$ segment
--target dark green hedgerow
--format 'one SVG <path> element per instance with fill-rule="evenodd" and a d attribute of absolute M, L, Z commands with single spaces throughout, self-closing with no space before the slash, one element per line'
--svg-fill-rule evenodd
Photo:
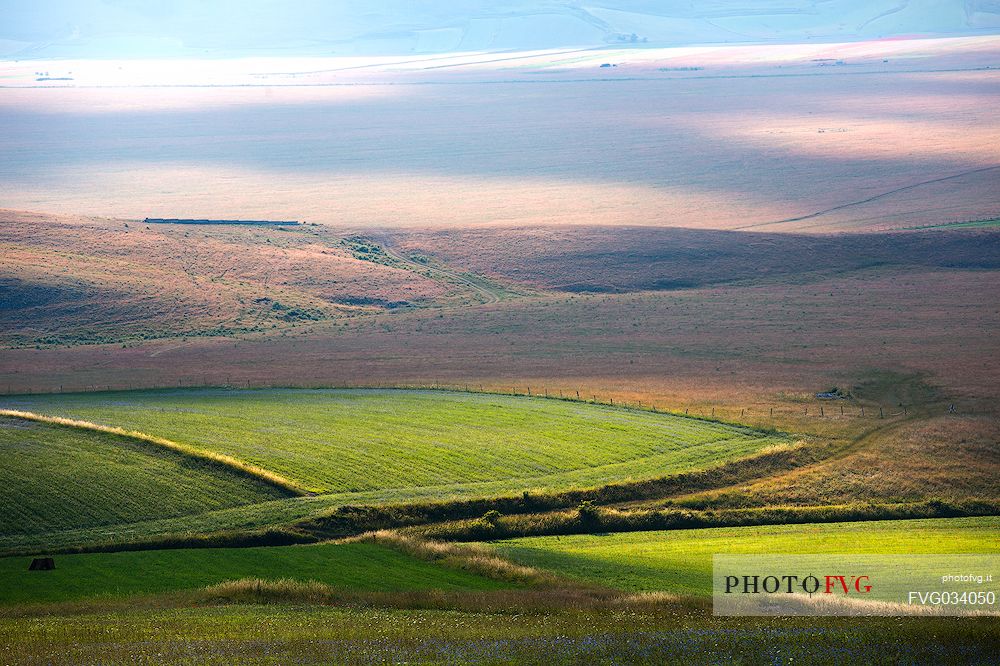
<path fill-rule="evenodd" d="M 824 451 L 818 447 L 793 446 L 774 448 L 756 456 L 734 461 L 709 469 L 646 480 L 616 483 L 594 488 L 544 493 L 524 491 L 521 495 L 414 504 L 378 506 L 341 506 L 326 515 L 296 523 L 294 529 L 324 538 L 347 537 L 370 531 L 408 527 L 438 522 L 477 518 L 493 510 L 505 515 L 532 514 L 576 507 L 585 502 L 602 505 L 666 497 L 678 494 L 729 486 L 815 462 L 822 458 Z"/>
<path fill-rule="evenodd" d="M 135 541 L 120 541 L 44 550 L 46 554 L 66 553 L 111 552 L 187 548 L 226 548 L 237 547 L 282 546 L 313 543 L 322 540 L 316 536 L 285 527 L 276 527 L 260 530 L 245 530 L 223 531 L 204 534 L 191 533 L 171 534 Z M 42 550 L 16 553 L 32 555 L 43 554 Z M 4 556 L 14 554 L 4 552 Z"/>
<path fill-rule="evenodd" d="M 483 541 L 518 537 L 613 532 L 732 527 L 763 525 L 978 516 L 1000 514 L 1000 503 L 988 501 L 947 502 L 940 500 L 930 500 L 925 502 L 900 504 L 857 504 L 805 507 L 778 507 L 701 511 L 677 509 L 624 511 L 602 509 L 585 502 L 577 509 L 535 514 L 471 519 L 418 527 L 407 530 L 412 534 L 443 541 Z"/>
<path fill-rule="evenodd" d="M 703 511 L 679 509 L 621 511 L 598 507 L 585 500 L 578 508 L 517 515 L 491 515 L 477 518 L 415 524 L 404 529 L 409 535 L 441 541 L 480 541 L 533 536 L 765 525 L 1000 515 L 1000 502 L 990 501 L 945 502 L 939 499 L 924 502 L 899 504 L 856 504 L 825 506 L 707 510 Z M 138 542 L 117 542 L 51 550 L 46 553 L 106 552 L 172 548 L 276 546 L 312 543 L 343 536 L 295 527 L 278 527 L 262 530 L 170 535 Z M 377 522 L 363 519 L 368 507 L 358 507 L 359 520 L 352 524 L 353 536 L 369 531 L 360 527 L 361 523 Z M 348 528 L 347 522 L 338 525 L 338 532 Z"/>
<path fill-rule="evenodd" d="M 546 493 L 527 492 L 514 496 L 383 506 L 341 506 L 325 515 L 263 530 L 220 531 L 207 534 L 177 533 L 129 542 L 118 540 L 75 547 L 43 549 L 47 552 L 105 552 L 169 548 L 259 546 L 300 544 L 354 536 L 368 532 L 479 518 L 492 511 L 498 516 L 525 514 L 535 514 L 576 508 L 582 503 L 609 504 L 656 498 L 732 485 L 814 462 L 824 457 L 826 451 L 820 447 L 793 446 L 770 449 L 761 454 L 706 470 L 641 481 L 616 483 L 596 488 Z M 15 554 L 40 554 L 33 551 Z"/>

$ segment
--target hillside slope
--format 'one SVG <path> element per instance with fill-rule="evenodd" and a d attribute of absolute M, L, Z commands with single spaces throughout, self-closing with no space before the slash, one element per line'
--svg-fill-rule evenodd
<path fill-rule="evenodd" d="M 0 533 L 4 536 L 127 523 L 189 515 L 275 499 L 286 496 L 280 490 L 167 450 L 121 437 L 0 416 L 0 516 Z"/>

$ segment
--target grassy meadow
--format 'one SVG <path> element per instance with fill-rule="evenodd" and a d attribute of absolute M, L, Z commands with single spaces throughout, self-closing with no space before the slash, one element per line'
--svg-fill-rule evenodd
<path fill-rule="evenodd" d="M 239 579 L 314 581 L 334 588 L 357 591 L 466 590 L 485 590 L 500 589 L 509 585 L 464 571 L 427 562 L 383 546 L 369 543 L 344 543 L 285 547 L 180 549 L 62 555 L 56 557 L 56 570 L 28 572 L 29 557 L 0 558 L 0 605 L 51 603 L 83 599 L 151 595 L 201 588 Z"/>
<path fill-rule="evenodd" d="M 7 527 L 0 534 L 0 552 L 12 554 L 168 540 L 175 546 L 211 535 L 230 540 L 236 534 L 252 534 L 250 543 L 275 543 L 264 532 L 322 517 L 339 508 L 435 502 L 564 491 L 702 471 L 792 443 L 784 434 L 642 410 L 543 398 L 422 390 L 181 389 L 7 397 L 0 406 L 118 427 L 152 436 L 149 440 L 9 417 L 0 431 L 0 450 L 11 453 L 0 465 L 11 482 L 0 494 L 7 508 Z M 265 475 L 277 474 L 310 493 L 300 498 L 245 471 L 247 462 Z M 191 451 L 231 457 L 233 469 L 155 444 L 157 436 Z M 317 538 L 297 532 L 279 537 L 280 544 Z M 170 477 L 169 464 L 180 466 Z"/>
<path fill-rule="evenodd" d="M 544 664 L 619 663 L 658 665 L 669 663 L 707 665 L 724 662 L 754 664 L 827 664 L 834 666 L 849 663 L 990 663 L 1000 647 L 996 626 L 990 619 L 946 618 L 867 618 L 862 624 L 851 618 L 726 618 L 725 623 L 695 614 L 687 607 L 659 609 L 559 609 L 538 613 L 513 609 L 482 611 L 330 607 L 238 604 L 214 607 L 124 608 L 86 613 L 0 618 L 0 644 L 6 645 L 5 658 L 15 663 L 77 664 L 81 663 L 132 664 L 137 661 L 160 664 L 321 664 L 424 663 Z"/>
<path fill-rule="evenodd" d="M 399 390 L 241 390 L 205 389 L 34 396 L 0 399 L 5 407 L 123 427 L 230 456 L 283 475 L 315 493 L 352 493 L 390 489 L 405 497 L 406 489 L 463 484 L 489 484 L 492 493 L 590 486 L 631 478 L 648 478 L 709 467 L 731 459 L 748 456 L 766 447 L 787 442 L 787 438 L 741 427 L 657 413 L 576 402 L 481 394 Z"/>
<path fill-rule="evenodd" d="M 229 538 L 284 526 L 299 529 L 375 509 L 405 518 L 407 503 L 441 500 L 489 505 L 529 489 L 560 490 L 712 470 L 738 459 L 787 449 L 796 439 L 783 433 L 617 406 L 535 397 L 408 389 L 165 389 L 5 397 L 0 406 L 133 429 L 280 473 L 316 493 L 299 497 L 145 440 L 8 417 L 0 422 L 1 469 L 12 482 L 1 496 L 19 526 L 0 535 L 0 646 L 11 663 L 235 663 L 370 663 L 375 662 L 596 663 L 711 663 L 727 656 L 749 662 L 841 663 L 865 659 L 871 649 L 890 662 L 985 662 L 1000 646 L 1000 635 L 989 619 L 911 618 L 713 619 L 707 603 L 714 553 L 1000 553 L 1000 519 L 994 517 L 772 525 L 597 534 L 518 538 L 473 545 L 424 543 L 420 526 L 406 536 L 296 546 L 232 547 Z M 864 428 L 863 420 L 829 420 L 815 436 L 827 458 L 812 460 L 813 447 L 803 447 L 798 469 L 740 486 L 659 500 L 681 512 L 687 504 L 722 519 L 737 488 L 762 502 L 779 489 L 807 509 L 819 500 L 863 497 L 863 484 L 916 502 L 960 479 L 955 498 L 990 497 L 991 420 L 984 416 L 935 417 L 917 411 Z M 55 555 L 55 571 L 28 572 L 29 553 L 87 546 L 115 551 Z M 130 550 L 139 542 L 196 538 L 222 535 L 213 547 Z M 650 500 L 617 505 L 624 513 L 657 505 Z M 853 469 L 875 470 L 879 482 L 849 474 Z M 955 460 L 932 475 L 933 460 L 949 455 Z M 571 505 L 544 516 L 584 516 Z M 895 475 L 880 472 L 893 457 L 901 461 Z M 467 521 L 487 524 L 480 507 Z M 492 521 L 532 520 L 532 516 L 509 515 Z M 834 475 L 838 495 L 820 480 Z M 44 498 L 30 491 L 47 483 Z M 976 464 L 979 476 L 961 473 Z"/>
<path fill-rule="evenodd" d="M 880 521 L 851 523 L 791 525 L 661 531 L 553 537 L 535 537 L 496 542 L 492 545 L 498 553 L 517 562 L 554 571 L 582 581 L 595 582 L 630 591 L 664 591 L 677 594 L 706 596 L 711 594 L 713 554 L 869 554 L 911 554 L 1000 553 L 1000 517 Z"/>

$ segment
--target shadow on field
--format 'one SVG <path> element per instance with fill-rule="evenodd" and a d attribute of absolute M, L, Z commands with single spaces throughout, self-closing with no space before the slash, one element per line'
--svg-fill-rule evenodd
<path fill-rule="evenodd" d="M 718 284 L 797 280 L 811 276 L 879 268 L 1000 269 L 1000 234 L 989 230 L 927 231 L 826 235 L 724 231 L 680 228 L 604 227 L 499 228 L 398 232 L 389 235 L 391 242 L 406 251 L 427 254 L 471 272 L 565 292 L 618 293 L 652 290 L 677 290 Z"/>

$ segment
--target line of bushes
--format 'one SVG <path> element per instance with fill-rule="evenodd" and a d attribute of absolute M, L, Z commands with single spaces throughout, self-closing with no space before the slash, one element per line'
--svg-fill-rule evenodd
<path fill-rule="evenodd" d="M 0 555 L 85 552 L 105 552 L 175 548 L 273 546 L 312 543 L 324 540 L 351 537 L 369 532 L 413 527 L 443 522 L 477 519 L 490 512 L 500 515 L 536 514 L 575 508 L 583 503 L 608 504 L 666 497 L 670 495 L 728 486 L 816 462 L 824 457 L 826 450 L 820 447 L 791 446 L 772 448 L 758 455 L 730 462 L 714 468 L 642 481 L 613 483 L 602 487 L 554 492 L 525 492 L 513 496 L 380 506 L 341 506 L 324 515 L 303 520 L 287 526 L 277 526 L 264 530 L 221 531 L 204 534 L 187 533 L 169 534 L 131 542 L 112 541 L 28 552 L 21 550 L 1 551 Z"/>
<path fill-rule="evenodd" d="M 551 588 L 562 587 L 597 587 L 565 579 L 550 572 L 515 563 L 478 544 L 460 544 L 427 540 L 393 531 L 379 531 L 364 534 L 349 540 L 376 544 L 393 549 L 415 558 L 438 563 L 451 568 L 473 573 L 480 576 L 520 586 L 545 587 Z"/>
<path fill-rule="evenodd" d="M 599 507 L 590 502 L 584 502 L 574 509 L 517 515 L 504 515 L 494 508 L 477 518 L 411 526 L 405 529 L 406 537 L 439 541 L 487 541 L 519 537 L 743 526 L 985 516 L 1000 515 L 1000 502 L 983 500 L 955 502 L 932 499 L 923 502 L 887 504 L 863 503 L 841 505 L 710 510 L 667 509 L 623 511 Z M 113 542 L 41 550 L 0 552 L 0 556 L 188 548 L 210 548 L 299 545 L 320 542 L 334 537 L 292 527 L 276 527 L 260 530 L 223 531 L 206 534 L 189 533 L 166 535 L 133 542 Z"/>
<path fill-rule="evenodd" d="M 162 535 L 133 541 L 109 541 L 76 546 L 64 546 L 46 549 L 38 548 L 0 550 L 0 557 L 18 555 L 44 555 L 101 552 L 114 552 L 190 548 L 220 548 L 297 545 L 315 543 L 321 540 L 314 535 L 303 533 L 290 528 L 274 527 L 257 530 L 242 530 L 220 531 L 203 534 L 193 533 L 179 533 Z"/>
<path fill-rule="evenodd" d="M 950 502 L 934 499 L 918 503 L 886 504 L 864 503 L 841 505 L 797 507 L 774 507 L 702 511 L 677 509 L 622 511 L 597 507 L 590 503 L 583 503 L 577 509 L 524 515 L 507 516 L 496 513 L 486 513 L 483 517 L 417 527 L 407 531 L 417 536 L 444 541 L 484 541 L 519 537 L 641 531 L 786 524 L 847 522 L 860 521 L 1000 515 L 1000 502 L 983 501 Z"/>
<path fill-rule="evenodd" d="M 754 456 L 733 461 L 709 469 L 638 481 L 618 482 L 594 488 L 547 492 L 524 491 L 521 495 L 424 503 L 377 506 L 341 506 L 324 515 L 307 519 L 295 524 L 295 529 L 329 539 L 351 536 L 365 532 L 408 527 L 431 523 L 477 518 L 489 511 L 496 511 L 506 515 L 539 513 L 575 507 L 584 502 L 605 505 L 639 500 L 656 499 L 678 494 L 712 489 L 744 482 L 816 462 L 822 458 L 825 450 L 818 447 L 790 446 L 772 448 Z"/>

